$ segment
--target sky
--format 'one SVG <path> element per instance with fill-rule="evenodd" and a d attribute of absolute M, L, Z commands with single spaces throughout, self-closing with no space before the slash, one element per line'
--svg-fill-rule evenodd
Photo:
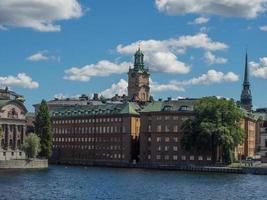
<path fill-rule="evenodd" d="M 0 86 L 9 88 L 25 96 L 27 109 L 33 111 L 32 105 L 38 103 L 43 99 L 49 100 L 54 98 L 75 97 L 81 94 L 88 94 L 99 93 L 106 97 L 110 97 L 117 93 L 121 95 L 127 92 L 127 72 L 133 61 L 133 56 L 139 45 L 145 56 L 145 65 L 150 68 L 151 76 L 150 84 L 152 96 L 157 99 L 171 97 L 175 99 L 183 97 L 222 96 L 239 100 L 242 87 L 246 49 L 248 54 L 252 95 L 254 108 L 267 107 L 267 53 L 266 49 L 267 33 L 267 0 L 193 0 L 146 0 L 142 1 L 132 0 L 52 0 L 0 0 Z"/>

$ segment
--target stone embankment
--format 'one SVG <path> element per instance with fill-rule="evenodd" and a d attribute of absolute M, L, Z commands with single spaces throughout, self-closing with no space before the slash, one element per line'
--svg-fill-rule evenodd
<path fill-rule="evenodd" d="M 0 160 L 0 169 L 44 169 L 48 168 L 48 160 L 46 159 L 19 159 L 17 160 Z"/>

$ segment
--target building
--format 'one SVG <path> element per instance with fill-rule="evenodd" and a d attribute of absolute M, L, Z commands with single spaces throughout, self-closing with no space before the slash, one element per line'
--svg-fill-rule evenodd
<path fill-rule="evenodd" d="M 257 129 L 259 130 L 257 132 L 259 140 L 257 147 L 258 145 L 258 154 L 263 158 L 261 159 L 265 162 L 267 162 L 267 108 L 258 108 L 253 114 L 257 117 L 258 121 L 258 125 Z"/>
<path fill-rule="evenodd" d="M 22 150 L 23 140 L 24 142 L 26 131 L 26 116 L 27 110 L 24 105 L 24 97 L 13 92 L 7 88 L 5 89 L 0 89 L 0 127 L 2 130 L 0 134 L 0 160 L 23 159 L 25 158 L 25 154 Z"/>
<path fill-rule="evenodd" d="M 253 108 L 252 101 L 252 97 L 250 87 L 249 77 L 248 60 L 248 55 L 246 54 L 245 68 L 244 75 L 243 87 L 241 95 L 240 102 L 241 107 L 247 110 L 248 111 L 252 111 L 252 106 Z"/>
<path fill-rule="evenodd" d="M 190 163 L 199 164 L 207 164 L 211 162 L 211 154 L 201 154 L 197 152 L 194 153 L 186 152 L 182 149 L 181 145 L 181 141 L 183 134 L 183 132 L 181 128 L 184 121 L 190 118 L 194 118 L 193 104 L 198 99 L 185 99 L 173 100 L 169 99 L 166 101 L 156 101 L 150 103 L 141 110 L 140 148 L 140 159 L 141 163 L 151 165 L 158 164 L 165 165 L 186 164 Z"/>
<path fill-rule="evenodd" d="M 137 158 L 138 151 L 137 146 L 139 136 L 140 120 L 139 114 L 136 110 L 140 108 L 137 104 L 129 102 L 120 103 L 108 103 L 100 105 L 88 105 L 68 107 L 64 107 L 59 111 L 52 112 L 53 142 L 53 151 L 52 162 L 60 163 L 94 165 L 121 165 L 128 164 Z"/>
<path fill-rule="evenodd" d="M 238 160 L 243 159 L 247 157 L 255 157 L 257 150 L 257 128 L 258 122 L 256 116 L 249 112 L 245 110 L 243 110 L 244 116 L 240 124 L 245 133 L 244 138 L 244 143 L 240 145 L 236 148 L 235 154 L 235 158 Z"/>
<path fill-rule="evenodd" d="M 149 69 L 145 67 L 144 62 L 144 56 L 143 52 L 139 48 L 134 57 L 135 57 L 134 62 L 134 68 L 130 68 L 128 74 L 128 97 L 132 100 L 136 101 L 145 102 L 149 101 L 150 97 L 149 76 L 150 78 Z"/>

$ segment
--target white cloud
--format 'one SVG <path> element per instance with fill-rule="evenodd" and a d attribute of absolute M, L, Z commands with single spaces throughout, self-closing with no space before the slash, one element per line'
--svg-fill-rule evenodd
<path fill-rule="evenodd" d="M 155 0 L 156 5 L 159 11 L 172 15 L 196 14 L 208 14 L 224 16 L 229 17 L 240 17 L 249 19 L 256 18 L 260 14 L 266 11 L 266 4 L 267 0 Z"/>
<path fill-rule="evenodd" d="M 261 31 L 265 31 L 266 33 L 267 29 L 267 25 L 263 26 L 260 26 L 259 28 Z"/>
<path fill-rule="evenodd" d="M 154 81 L 150 80 L 150 85 L 152 94 L 153 93 L 166 91 L 170 91 L 181 92 L 185 91 L 184 87 L 183 86 L 178 84 L 174 81 L 170 81 L 169 83 L 165 84 L 161 84 L 157 82 L 152 82 Z"/>
<path fill-rule="evenodd" d="M 249 63 L 251 72 L 253 76 L 264 79 L 267 79 L 267 57 L 262 57 L 264 58 L 260 58 L 258 63 L 256 62 L 251 62 Z"/>
<path fill-rule="evenodd" d="M 140 44 L 142 49 L 145 54 L 145 60 L 149 67 L 152 72 L 177 73 L 184 74 L 190 72 L 190 67 L 186 64 L 178 59 L 177 55 L 185 53 L 187 48 L 198 48 L 211 51 L 224 50 L 228 48 L 228 45 L 220 42 L 214 41 L 208 37 L 208 35 L 204 33 L 199 33 L 195 35 L 187 35 L 176 38 L 173 38 L 165 40 L 144 40 L 135 42 L 128 45 L 123 46 L 122 44 L 118 45 L 116 49 L 118 53 L 128 55 L 133 55 Z"/>
<path fill-rule="evenodd" d="M 49 58 L 42 53 L 38 53 L 34 54 L 28 57 L 27 60 L 34 62 L 48 60 Z"/>
<path fill-rule="evenodd" d="M 144 51 L 145 57 L 145 61 L 151 72 L 155 72 L 177 74 L 184 74 L 189 73 L 191 67 L 178 59 L 178 55 L 185 53 L 188 48 L 197 48 L 206 50 L 211 51 L 216 51 L 228 49 L 228 45 L 221 42 L 213 41 L 208 35 L 203 33 L 198 33 L 200 34 L 182 36 L 177 38 L 173 38 L 165 40 L 149 40 L 137 41 L 133 43 L 126 45 L 119 44 L 116 48 L 117 53 L 122 55 L 133 56 L 138 48 L 139 44 L 141 45 L 141 49 Z M 80 68 L 74 67 L 66 70 L 64 79 L 76 81 L 89 81 L 91 77 L 98 76 L 108 76 L 114 74 L 118 74 L 125 73 L 129 70 L 129 66 L 133 66 L 131 62 L 113 62 L 106 60 L 102 60 L 97 63 L 84 66 Z"/>
<path fill-rule="evenodd" d="M 20 73 L 16 76 L 14 76 L 0 77 L 0 85 L 4 86 L 19 87 L 31 89 L 35 89 L 39 87 L 39 83 L 32 80 L 33 79 L 24 73 Z"/>
<path fill-rule="evenodd" d="M 33 62 L 37 62 L 42 61 L 51 60 L 55 61 L 60 62 L 60 56 L 52 55 L 50 55 L 50 52 L 46 50 L 44 51 L 38 52 L 28 57 L 27 60 Z"/>
<path fill-rule="evenodd" d="M 0 26 L 7 27 L 7 26 L 22 27 L 31 28 L 38 31 L 47 32 L 51 32 L 60 31 L 61 29 L 60 25 L 54 23 L 57 21 L 70 19 L 74 18 L 78 18 L 82 16 L 83 12 L 81 6 L 77 0 L 17 0 L 0 0 Z"/>
<path fill-rule="evenodd" d="M 121 80 L 117 83 L 112 84 L 111 88 L 109 88 L 101 92 L 100 94 L 107 98 L 111 98 L 112 97 L 116 94 L 120 95 L 121 96 L 125 94 L 126 95 L 127 95 L 127 91 L 128 83 L 126 80 L 122 79 L 119 79 Z"/>
<path fill-rule="evenodd" d="M 209 70 L 206 74 L 202 74 L 201 76 L 184 81 L 180 82 L 177 82 L 178 85 L 188 86 L 193 85 L 209 85 L 217 83 L 228 82 L 234 82 L 239 80 L 239 76 L 236 74 L 232 72 L 224 73 L 219 71 L 213 70 Z"/>
<path fill-rule="evenodd" d="M 210 18 L 206 17 L 200 17 L 196 18 L 193 22 L 189 22 L 189 24 L 199 25 L 208 23 L 210 20 Z"/>
<path fill-rule="evenodd" d="M 99 76 L 103 77 L 108 76 L 114 74 L 120 74 L 125 73 L 129 70 L 129 66 L 132 64 L 128 62 L 116 63 L 114 63 L 106 60 L 102 60 L 95 64 L 93 64 L 87 65 L 81 68 L 74 67 L 66 70 L 64 79 L 68 80 L 77 81 L 89 81 L 91 77 L 95 76 Z"/>
<path fill-rule="evenodd" d="M 167 91 L 179 92 L 183 92 L 187 89 L 185 88 L 191 86 L 204 85 L 208 85 L 217 84 L 225 82 L 235 82 L 239 80 L 239 76 L 236 74 L 232 72 L 224 73 L 219 71 L 213 70 L 209 70 L 206 74 L 202 74 L 201 76 L 187 80 L 183 81 L 177 81 L 173 80 L 168 83 L 162 83 L 154 82 L 154 81 L 150 79 L 150 83 L 151 93 L 155 93 Z M 102 95 L 109 98 L 115 95 L 116 94 L 122 95 L 127 93 L 128 82 L 126 80 L 122 79 L 117 83 L 113 84 L 112 84 L 111 88 L 109 88 L 100 93 Z"/>
<path fill-rule="evenodd" d="M 212 52 L 208 51 L 204 54 L 204 56 L 206 63 L 210 64 L 208 65 L 219 64 L 226 64 L 228 61 L 226 58 L 220 57 L 215 56 Z"/>

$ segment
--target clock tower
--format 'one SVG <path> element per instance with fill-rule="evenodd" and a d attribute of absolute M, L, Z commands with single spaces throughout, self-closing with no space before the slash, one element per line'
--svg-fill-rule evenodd
<path fill-rule="evenodd" d="M 149 77 L 150 77 L 149 70 L 144 64 L 144 56 L 143 52 L 139 48 L 135 54 L 134 57 L 134 67 L 129 69 L 128 76 L 128 95 L 131 99 L 132 100 L 136 101 L 143 102 L 149 101 L 150 96 Z"/>

